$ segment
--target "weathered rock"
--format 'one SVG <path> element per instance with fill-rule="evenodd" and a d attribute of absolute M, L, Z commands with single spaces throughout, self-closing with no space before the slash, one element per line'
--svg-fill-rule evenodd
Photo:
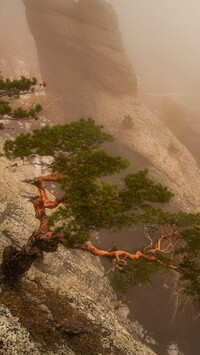
<path fill-rule="evenodd" d="M 40 350 L 40 344 L 36 344 L 35 342 L 31 340 L 31 337 L 28 331 L 18 322 L 19 318 L 13 317 L 9 310 L 4 306 L 0 304 L 0 353 L 3 355 L 21 355 L 21 354 L 25 355 L 29 354 L 34 355 L 43 355 L 41 354 L 50 355 L 75 355 L 73 351 L 66 347 L 68 346 L 58 348 L 57 352 L 50 351 L 44 352 Z"/>
<path fill-rule="evenodd" d="M 43 79 L 48 82 L 47 111 L 52 122 L 64 122 L 84 116 L 92 116 L 100 122 L 126 147 L 131 148 L 131 152 L 137 151 L 145 157 L 151 167 L 151 173 L 157 180 L 167 183 L 176 194 L 176 201 L 183 208 L 197 209 L 199 205 L 199 171 L 195 162 L 189 153 L 174 137 L 169 130 L 137 100 L 137 85 L 135 76 L 125 55 L 118 28 L 116 17 L 111 7 L 102 0 L 84 0 L 77 2 L 70 0 L 43 0 L 24 0 L 26 7 L 28 21 L 37 46 Z M 39 280 L 47 290 L 54 290 L 71 301 L 77 311 L 82 313 L 95 324 L 102 328 L 102 341 L 107 348 L 113 348 L 124 355 L 145 355 L 153 353 L 138 341 L 134 329 L 134 325 L 128 322 L 114 307 L 116 300 L 104 275 L 104 271 L 98 259 L 80 251 L 72 251 L 61 249 L 52 255 L 46 255 L 44 260 L 38 260 L 34 267 L 28 272 L 26 281 L 32 285 Z M 36 187 L 24 183 L 23 180 L 33 178 L 33 169 L 29 166 L 15 166 L 1 157 L 0 171 L 1 229 L 0 249 L 12 244 L 16 246 L 23 245 L 33 231 L 39 226 L 35 218 L 33 206 L 29 199 L 37 194 Z M 52 317 L 47 311 L 46 305 L 42 304 L 41 314 L 46 314 L 47 321 L 52 321 Z M 55 354 L 71 354 L 69 349 L 65 343 L 64 349 L 60 349 Z M 129 125 L 124 124 L 124 116 L 130 116 Z M 7 75 L 14 75 L 11 70 Z M 24 353 L 20 350 L 15 354 Z"/>
<path fill-rule="evenodd" d="M 24 183 L 24 180 L 32 178 L 34 173 L 32 166 L 23 166 L 19 160 L 19 166 L 11 166 L 14 164 L 2 157 L 0 167 L 0 210 L 1 236 L 0 243 L 6 245 L 10 245 L 13 238 L 17 244 L 22 246 L 35 229 L 39 226 L 38 222 L 35 218 L 33 205 L 30 201 L 30 198 L 36 196 L 36 188 L 29 184 Z"/>
<path fill-rule="evenodd" d="M 18 319 L 13 317 L 9 310 L 4 307 L 1 304 L 0 309 L 0 353 L 10 355 L 16 354 L 17 355 L 26 354 L 41 355 L 36 344 L 30 340 L 30 336 L 26 330 L 18 323 Z"/>
<path fill-rule="evenodd" d="M 103 0 L 81 0 L 77 2 L 70 0 L 61 0 L 57 1 L 49 0 L 42 1 L 36 0 L 24 0 L 27 15 L 28 23 L 36 43 L 42 75 L 48 83 L 47 99 L 48 103 L 50 120 L 54 122 L 64 122 L 83 117 L 92 116 L 117 138 L 119 148 L 131 151 L 128 157 L 134 159 L 134 152 L 138 152 L 147 160 L 152 176 L 157 180 L 169 186 L 175 194 L 174 202 L 183 209 L 199 210 L 200 188 L 200 171 L 195 161 L 189 152 L 157 118 L 141 104 L 137 97 L 137 81 L 124 50 L 115 14 L 111 6 Z M 123 121 L 128 115 L 132 120 L 131 125 L 127 128 Z M 55 115 L 55 105 L 57 111 Z"/>
<path fill-rule="evenodd" d="M 68 323 L 64 321 L 60 324 L 58 328 L 62 334 L 81 334 L 90 333 L 90 324 L 86 321 L 82 322 L 82 318 L 79 314 L 84 314 L 86 318 L 100 329 L 108 336 L 102 336 L 101 341 L 104 347 L 108 349 L 113 349 L 115 355 L 117 350 L 124 355 L 141 355 L 153 355 L 153 352 L 137 340 L 137 336 L 133 325 L 115 309 L 116 299 L 112 292 L 111 288 L 107 279 L 104 275 L 104 269 L 101 265 L 99 259 L 92 256 L 84 252 L 76 250 L 70 250 L 60 247 L 57 252 L 45 255 L 44 259 L 37 260 L 28 273 L 25 280 L 35 286 L 35 281 L 38 279 L 45 289 L 53 290 L 58 293 L 63 297 L 71 300 L 71 303 L 76 311 L 77 315 L 74 320 L 70 319 Z M 13 245 L 22 246 L 38 225 L 30 198 L 37 194 L 37 188 L 33 185 L 24 183 L 24 179 L 32 179 L 34 175 L 34 169 L 30 166 L 15 166 L 6 159 L 1 158 L 0 171 L 0 189 L 1 203 L 0 252 L 3 252 L 5 246 Z M 47 322 L 53 322 L 53 317 L 46 304 L 37 301 L 37 297 L 31 301 Z M 64 345 L 64 354 L 69 354 L 67 345 Z M 17 355 L 22 350 L 15 350 Z M 62 354 L 61 349 L 55 354 Z M 3 355 L 7 354 L 3 349 Z"/>

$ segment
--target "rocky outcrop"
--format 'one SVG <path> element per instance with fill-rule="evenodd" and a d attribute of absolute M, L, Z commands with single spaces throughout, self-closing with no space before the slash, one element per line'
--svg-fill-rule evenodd
<path fill-rule="evenodd" d="M 53 91 L 56 95 L 60 94 L 63 107 L 66 110 L 68 118 L 76 119 L 81 115 L 87 115 L 90 113 L 95 113 L 95 97 L 100 89 L 109 94 L 112 93 L 117 96 L 128 93 L 134 95 L 137 87 L 135 75 L 133 77 L 131 66 L 127 63 L 122 43 L 119 39 L 119 36 L 116 17 L 112 8 L 102 1 L 95 1 L 87 0 L 76 2 L 69 0 L 65 1 L 61 0 L 56 2 L 47 0 L 42 2 L 38 0 L 24 0 L 29 25 L 35 39 L 37 47 L 41 70 L 44 80 L 48 80 L 48 85 L 49 91 Z"/>
<path fill-rule="evenodd" d="M 34 343 L 30 341 L 30 337 L 28 333 L 18 322 L 19 318 L 13 317 L 9 310 L 5 306 L 0 306 L 0 330 L 1 352 L 5 354 L 11 355 L 15 353 L 16 354 L 21 354 L 30 353 L 36 355 L 40 354 L 37 348 Z"/>
<path fill-rule="evenodd" d="M 137 96 L 137 80 L 125 55 L 115 15 L 111 7 L 102 0 L 42 0 L 24 0 L 28 22 L 35 41 L 28 33 L 30 46 L 22 40 L 20 47 L 12 47 L 4 42 L 4 59 L 10 56 L 11 60 L 6 67 L 6 59 L 0 64 L 4 75 L 40 75 L 37 59 L 38 55 L 43 80 L 47 81 L 47 107 L 44 112 L 51 122 L 64 122 L 77 119 L 81 116 L 92 116 L 117 138 L 119 144 L 115 146 L 119 151 L 123 148 L 129 155 L 129 160 L 134 158 L 137 151 L 145 158 L 145 166 L 150 166 L 150 171 L 154 178 L 167 184 L 176 194 L 176 203 L 183 208 L 197 210 L 199 205 L 199 170 L 193 158 L 164 125 L 142 105 Z M 44 260 L 39 260 L 26 276 L 22 293 L 0 293 L 0 299 L 11 311 L 17 326 L 17 331 L 22 332 L 22 347 L 14 348 L 15 354 L 21 354 L 24 344 L 34 337 L 35 347 L 33 351 L 48 354 L 68 354 L 79 353 L 84 341 L 90 345 L 94 355 L 98 345 L 99 353 L 125 355 L 154 354 L 140 343 L 135 332 L 135 326 L 125 318 L 121 308 L 116 309 L 116 300 L 104 275 L 104 270 L 98 259 L 80 251 L 69 251 L 61 248 L 58 252 L 46 255 Z M 1 157 L 0 172 L 1 227 L 0 250 L 9 245 L 21 246 L 38 226 L 30 199 L 37 193 L 35 187 L 24 183 L 24 179 L 31 179 L 34 173 L 31 166 L 15 165 Z M 7 343 L 10 347 L 15 338 L 12 328 L 7 333 L 10 314 L 1 313 L 4 324 L 3 350 L 5 355 Z M 45 348 L 51 337 L 45 338 L 50 331 L 57 350 Z M 38 68 L 32 73 L 27 62 Z M 22 53 L 19 66 L 16 51 Z M 12 2 L 4 0 L 1 5 L 7 6 Z M 15 29 L 12 33 L 12 38 L 18 38 Z M 22 10 L 21 0 L 15 0 Z M 74 336 L 81 338 L 73 344 Z M 27 27 L 23 27 L 22 33 L 27 33 Z M 28 122 L 25 131 L 31 128 Z M 25 335 L 24 327 L 30 332 Z M 59 337 L 63 340 L 62 344 L 58 341 Z M 41 329 L 45 330 L 40 338 Z M 20 322 L 24 328 L 18 328 Z M 63 310 L 62 304 L 67 305 Z"/>
<path fill-rule="evenodd" d="M 44 259 L 38 260 L 27 274 L 23 282 L 23 288 L 18 291 L 6 291 L 0 292 L 0 302 L 11 310 L 12 316 L 6 311 L 1 314 L 1 327 L 3 332 L 0 339 L 2 346 L 2 354 L 7 354 L 8 345 L 17 354 L 23 353 L 22 348 L 31 350 L 33 354 L 71 354 L 71 349 L 78 354 L 93 355 L 96 348 L 100 354 L 143 355 L 153 355 L 153 352 L 139 341 L 134 326 L 126 318 L 120 307 L 116 307 L 117 301 L 104 274 L 105 272 L 98 259 L 82 251 L 66 250 L 62 247 L 56 253 L 46 254 Z M 31 179 L 34 174 L 33 168 L 29 166 L 24 166 L 14 161 L 18 166 L 1 157 L 0 171 L 1 223 L 0 253 L 5 246 L 12 245 L 19 247 L 23 245 L 31 234 L 38 226 L 30 198 L 37 194 L 37 188 L 24 182 L 24 179 Z M 16 336 L 20 339 L 20 344 L 15 344 Z M 52 336 L 53 344 L 49 341 Z M 86 345 L 83 344 L 87 337 Z M 72 342 L 71 336 L 75 337 Z M 12 327 L 14 322 L 16 326 Z"/>
<path fill-rule="evenodd" d="M 195 161 L 189 152 L 157 118 L 143 106 L 137 97 L 137 83 L 135 75 L 125 54 L 117 23 L 117 19 L 112 7 L 103 0 L 81 0 L 77 2 L 72 0 L 59 1 L 47 0 L 42 1 L 36 0 L 24 0 L 26 8 L 27 19 L 37 47 L 42 75 L 48 83 L 47 99 L 49 107 L 49 116 L 51 121 L 58 122 L 65 122 L 84 116 L 92 116 L 117 138 L 119 148 L 123 143 L 123 149 L 132 151 L 132 161 L 134 157 L 134 152 L 140 153 L 147 161 L 154 178 L 168 185 L 175 193 L 175 203 L 182 208 L 198 210 L 200 195 L 200 171 Z M 126 117 L 129 117 L 129 124 L 127 125 Z"/>

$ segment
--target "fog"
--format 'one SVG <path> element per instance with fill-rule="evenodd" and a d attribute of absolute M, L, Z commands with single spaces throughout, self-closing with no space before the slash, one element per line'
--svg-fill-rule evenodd
<path fill-rule="evenodd" d="M 188 149 L 200 165 L 199 143 L 200 129 L 200 104 L 199 100 L 200 78 L 200 23 L 199 19 L 200 9 L 200 0 L 105 0 L 113 5 L 117 14 L 124 45 L 138 79 L 140 95 L 142 99 L 171 130 L 174 134 Z M 0 63 L 3 75 L 24 74 L 28 76 L 34 75 L 38 77 L 39 69 L 35 41 L 40 57 L 40 70 L 45 68 L 49 79 L 55 75 L 56 79 L 51 86 L 55 89 L 58 84 L 68 88 L 66 94 L 63 88 L 64 105 L 60 96 L 58 102 L 56 97 L 48 101 L 48 106 L 45 110 L 45 116 L 59 118 L 59 110 L 64 112 L 67 117 L 76 112 L 87 109 L 85 101 L 90 104 L 91 99 L 82 82 L 81 70 L 75 73 L 71 71 L 69 77 L 70 60 L 75 58 L 73 51 L 69 56 L 68 36 L 62 28 L 62 20 L 58 25 L 58 34 L 51 38 L 53 44 L 48 42 L 49 35 L 52 23 L 45 20 L 45 11 L 39 13 L 38 20 L 35 12 L 30 10 L 29 21 L 35 34 L 34 41 L 25 19 L 25 9 L 22 0 L 0 0 L 0 28 L 1 32 L 0 49 L 1 54 Z M 155 339 L 159 340 L 160 354 L 167 354 L 167 348 L 173 340 L 182 345 L 185 355 L 199 355 L 198 334 L 190 307 L 184 313 L 180 307 L 173 322 L 169 319 L 174 312 L 173 308 L 178 297 L 171 297 L 171 289 L 162 281 L 156 283 L 155 287 L 148 290 L 140 287 L 129 293 L 130 307 L 133 312 L 131 316 L 145 326 L 147 333 L 155 335 Z M 117 154 L 124 150 L 133 159 L 135 168 L 140 168 L 150 163 L 144 158 L 123 146 L 115 144 L 113 149 Z M 117 246 L 122 248 L 131 249 L 133 244 L 133 235 L 132 230 L 118 235 Z M 168 101 L 168 97 L 173 97 L 189 107 L 183 109 L 173 101 Z M 191 113 L 191 106 L 198 108 L 199 112 Z M 51 52 L 52 48 L 56 48 L 55 55 L 46 55 Z M 49 73 L 55 60 L 55 72 Z M 90 67 L 84 76 L 90 75 Z M 83 56 L 84 61 L 88 64 L 89 60 Z M 36 4 L 47 4 L 41 0 Z M 192 345 L 194 350 L 188 349 L 188 345 Z M 47 80 L 47 93 L 49 88 L 49 80 Z M 77 68 L 82 57 L 77 60 Z M 137 231 L 138 241 L 141 236 Z M 64 63 L 64 67 L 56 63 Z M 66 85 L 67 79 L 71 86 Z M 66 39 L 62 40 L 65 34 Z M 101 102 L 101 97 L 97 99 Z M 106 241 L 107 236 L 104 231 Z M 102 244 L 104 240 L 102 235 Z"/>
<path fill-rule="evenodd" d="M 126 50 L 133 65 L 142 91 L 153 91 L 163 93 L 171 91 L 183 91 L 189 95 L 192 91 L 192 96 L 198 92 L 200 87 L 200 23 L 199 19 L 200 11 L 200 4 L 199 0 L 107 0 L 115 9 L 117 13 L 121 31 Z"/>
<path fill-rule="evenodd" d="M 141 91 L 149 93 L 161 93 L 175 92 L 184 93 L 187 97 L 194 100 L 195 104 L 200 107 L 198 94 L 200 87 L 200 23 L 199 19 L 200 11 L 200 4 L 199 0 L 105 0 L 113 6 L 116 11 L 124 44 L 128 55 L 138 78 L 139 86 Z M 3 39 L 6 32 L 7 37 L 14 35 L 21 39 L 26 34 L 23 14 L 25 9 L 21 0 L 16 1 L 10 0 L 1 0 L 0 27 Z"/>
<path fill-rule="evenodd" d="M 14 1 L 12 0 L 0 0 L 0 5 L 1 9 L 0 14 L 0 25 L 1 35 L 4 35 L 0 38 L 2 39 L 5 34 L 7 38 L 13 36 L 13 32 L 15 31 L 16 35 L 20 37 L 20 39 L 24 37 L 25 35 L 24 31 L 24 27 L 26 23 L 25 16 L 24 17 L 25 9 L 23 3 L 21 0 Z"/>
<path fill-rule="evenodd" d="M 0 41 L 0 70 L 3 76 L 14 77 L 22 75 L 33 76 L 35 75 L 38 76 L 39 66 L 36 49 L 34 41 L 27 24 L 25 13 L 25 8 L 22 0 L 0 0 L 0 30 L 1 34 Z"/>

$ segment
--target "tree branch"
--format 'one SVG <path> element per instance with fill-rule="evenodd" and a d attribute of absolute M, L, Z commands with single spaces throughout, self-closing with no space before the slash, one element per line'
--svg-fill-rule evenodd
<path fill-rule="evenodd" d="M 157 262 L 162 265 L 174 270 L 178 270 L 178 267 L 174 265 L 169 265 L 164 262 L 160 260 L 154 255 L 148 255 L 150 254 L 154 254 L 158 251 L 162 251 L 161 247 L 162 241 L 168 238 L 173 238 L 178 235 L 178 231 L 172 231 L 171 229 L 171 234 L 162 234 L 158 239 L 156 243 L 156 248 L 151 249 L 147 252 L 148 256 L 140 251 L 137 251 L 133 254 L 122 250 L 110 251 L 101 250 L 95 247 L 91 244 L 84 244 L 74 243 L 73 248 L 82 250 L 87 251 L 96 256 L 110 258 L 115 260 L 115 267 L 121 270 L 127 265 L 127 260 L 137 260 L 142 258 L 148 261 L 153 261 Z M 46 195 L 45 186 L 45 181 L 58 181 L 63 175 L 50 175 L 48 176 L 41 176 L 36 179 L 36 185 L 38 188 L 40 196 L 36 198 L 33 202 L 36 214 L 36 218 L 40 220 L 39 234 L 51 239 L 56 237 L 58 239 L 58 243 L 65 245 L 67 242 L 62 234 L 53 235 L 53 232 L 51 232 L 49 227 L 48 218 L 46 215 L 45 208 L 50 208 L 52 209 L 58 206 L 62 201 L 57 200 L 53 201 L 49 201 Z M 169 232 L 169 228 L 167 231 Z"/>

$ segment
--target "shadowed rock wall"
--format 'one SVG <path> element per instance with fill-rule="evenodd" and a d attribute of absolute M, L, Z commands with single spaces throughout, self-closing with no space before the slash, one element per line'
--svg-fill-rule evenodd
<path fill-rule="evenodd" d="M 49 96 L 57 97 L 61 106 L 66 119 L 76 119 L 81 116 L 90 115 L 96 116 L 97 106 L 101 104 L 98 100 L 99 92 L 111 94 L 116 97 L 126 94 L 130 95 L 135 94 L 137 88 L 136 79 L 129 64 L 124 53 L 122 42 L 120 38 L 117 24 L 117 20 L 112 7 L 101 1 L 94 1 L 86 0 L 78 2 L 70 1 L 58 1 L 46 0 L 42 1 L 36 0 L 25 0 L 27 17 L 29 25 L 35 39 L 38 50 L 41 70 L 44 80 L 48 82 L 48 86 Z"/>

